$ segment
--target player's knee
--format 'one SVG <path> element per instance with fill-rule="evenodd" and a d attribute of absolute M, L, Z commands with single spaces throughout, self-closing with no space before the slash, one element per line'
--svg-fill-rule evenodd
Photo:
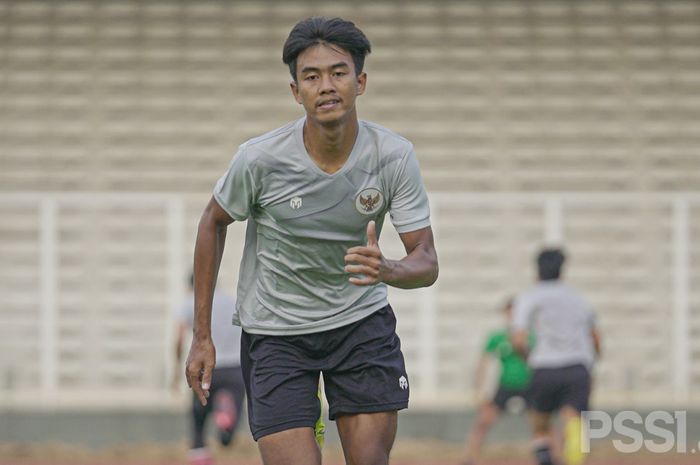
<path fill-rule="evenodd" d="M 484 429 L 488 429 L 492 427 L 495 422 L 496 418 L 492 416 L 481 416 L 477 421 L 477 425 L 476 423 L 477 428 Z"/>
<path fill-rule="evenodd" d="M 389 461 L 389 451 L 388 451 L 381 447 L 375 446 L 377 447 L 369 447 L 355 448 L 355 450 L 349 451 L 346 454 L 347 465 L 388 465 Z"/>

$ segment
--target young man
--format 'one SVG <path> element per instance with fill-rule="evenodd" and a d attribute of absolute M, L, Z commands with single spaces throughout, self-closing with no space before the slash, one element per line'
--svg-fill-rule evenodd
<path fill-rule="evenodd" d="M 514 349 L 510 340 L 510 327 L 512 320 L 512 299 L 508 299 L 503 309 L 506 321 L 504 329 L 494 331 L 489 334 L 488 339 L 478 363 L 475 374 L 475 391 L 479 393 L 483 392 L 487 365 L 492 359 L 496 359 L 500 366 L 500 376 L 497 390 L 494 396 L 489 398 L 484 402 L 480 402 L 476 420 L 467 438 L 465 456 L 461 465 L 474 465 L 478 462 L 482 444 L 489 431 L 507 407 L 511 399 L 520 399 L 525 406 L 529 406 L 530 369 L 522 355 Z M 529 337 L 529 347 L 534 346 L 534 337 Z"/>
<path fill-rule="evenodd" d="M 245 392 L 240 362 L 241 329 L 230 324 L 231 315 L 236 303 L 233 297 L 216 288 L 213 295 L 211 309 L 212 331 L 212 339 L 216 347 L 216 367 L 213 371 L 210 391 L 214 401 L 203 406 L 193 394 L 191 416 L 191 448 L 189 452 L 189 461 L 191 465 L 213 465 L 213 458 L 205 444 L 205 428 L 207 419 L 213 412 L 214 422 L 218 429 L 220 443 L 225 446 L 231 444 L 237 426 Z M 192 293 L 193 277 L 190 277 L 190 293 L 177 311 L 178 322 L 175 343 L 176 367 L 180 364 L 186 331 L 193 327 L 194 319 L 195 298 Z M 179 384 L 181 373 L 176 373 L 173 382 L 174 388 Z"/>
<path fill-rule="evenodd" d="M 580 445 L 581 426 L 580 413 L 588 408 L 591 385 L 590 371 L 596 359 L 600 357 L 601 349 L 595 314 L 588 304 L 575 290 L 561 282 L 560 276 L 565 257 L 559 249 L 545 249 L 537 257 L 539 282 L 535 287 L 519 296 L 515 303 L 512 338 L 514 347 L 523 354 L 528 354 L 528 332 L 532 330 L 537 342 L 527 360 L 533 371 L 531 387 L 532 421 L 535 454 L 540 465 L 550 465 L 554 463 L 551 452 L 550 425 L 551 414 L 558 411 L 564 426 L 564 456 L 568 465 L 579 465 L 584 459 Z"/>
<path fill-rule="evenodd" d="M 195 251 L 195 281 L 196 311 L 194 337 L 186 368 L 188 382 L 204 405 L 207 401 L 215 350 L 210 337 L 211 298 L 229 223 L 248 220 L 234 322 L 243 326 L 242 365 L 248 394 L 249 422 L 265 465 L 320 465 L 322 457 L 313 435 L 319 412 L 317 385 L 322 372 L 330 417 L 336 421 L 347 464 L 372 465 L 387 464 L 397 427 L 397 410 L 407 407 L 409 389 L 394 314 L 387 301 L 387 285 L 405 288 L 429 286 L 437 279 L 438 266 L 429 217 L 428 202 L 411 142 L 375 124 L 358 120 L 355 101 L 365 90 L 367 77 L 362 68 L 371 43 L 353 23 L 337 18 L 312 17 L 295 25 L 284 46 L 283 59 L 292 74 L 291 92 L 307 115 L 291 124 L 244 143 L 216 187 L 200 221 Z M 406 256 L 400 260 L 385 259 L 377 242 L 387 211 L 405 247 Z"/>

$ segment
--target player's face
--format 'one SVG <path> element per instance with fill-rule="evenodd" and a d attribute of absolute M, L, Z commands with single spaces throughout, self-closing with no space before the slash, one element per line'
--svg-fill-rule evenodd
<path fill-rule="evenodd" d="M 356 97 L 364 93 L 366 82 L 366 73 L 356 75 L 354 63 L 350 54 L 346 51 L 336 46 L 329 44 L 318 44 L 303 51 L 297 58 L 297 82 L 291 82 L 292 92 L 297 102 L 304 106 L 308 117 L 320 125 L 328 125 L 339 124 L 351 118 L 356 118 L 355 101 Z"/>

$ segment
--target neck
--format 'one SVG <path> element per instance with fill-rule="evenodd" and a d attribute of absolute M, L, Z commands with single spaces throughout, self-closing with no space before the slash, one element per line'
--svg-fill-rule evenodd
<path fill-rule="evenodd" d="M 332 125 L 320 125 L 308 118 L 304 125 L 303 136 L 305 148 L 314 162 L 324 171 L 331 174 L 339 170 L 344 164 L 349 157 L 355 142 L 359 129 L 359 125 L 356 116 L 352 117 L 346 121 Z"/>

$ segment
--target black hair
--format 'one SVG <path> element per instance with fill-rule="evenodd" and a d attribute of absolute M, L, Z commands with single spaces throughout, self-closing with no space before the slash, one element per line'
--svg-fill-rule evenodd
<path fill-rule="evenodd" d="M 325 43 L 335 45 L 348 52 L 352 56 L 357 76 L 363 71 L 365 56 L 371 52 L 370 42 L 362 31 L 356 27 L 354 23 L 337 17 L 333 18 L 315 16 L 298 22 L 292 29 L 284 45 L 282 57 L 283 62 L 288 65 L 292 77 L 296 83 L 296 65 L 298 56 L 305 50 L 315 45 Z"/>
<path fill-rule="evenodd" d="M 539 279 L 544 281 L 551 280 L 556 280 L 560 278 L 562 266 L 566 259 L 564 253 L 559 249 L 552 248 L 548 249 L 545 249 L 540 252 L 537 258 L 537 262 Z"/>

